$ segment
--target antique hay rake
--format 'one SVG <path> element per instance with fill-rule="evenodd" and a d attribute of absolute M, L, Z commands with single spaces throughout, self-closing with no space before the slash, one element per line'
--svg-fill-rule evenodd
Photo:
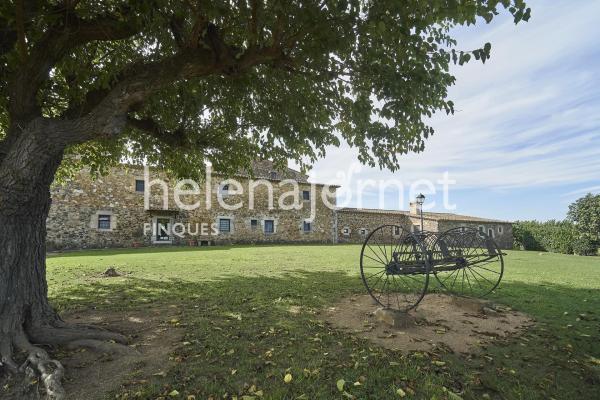
<path fill-rule="evenodd" d="M 413 233 L 397 225 L 382 225 L 369 234 L 362 247 L 360 257 L 361 276 L 367 290 L 374 300 L 383 307 L 405 312 L 417 306 L 426 294 L 430 283 L 430 277 L 432 273 L 440 287 L 455 295 L 475 297 L 484 297 L 497 288 L 502 278 L 504 270 L 503 254 L 495 241 L 490 236 L 476 229 L 463 227 L 451 229 L 441 233 L 425 232 Z"/>

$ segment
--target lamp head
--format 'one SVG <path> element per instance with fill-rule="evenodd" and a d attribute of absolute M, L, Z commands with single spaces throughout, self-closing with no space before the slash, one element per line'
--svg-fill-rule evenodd
<path fill-rule="evenodd" d="M 421 193 L 416 197 L 416 203 L 422 206 L 423 205 L 425 200 L 425 196 Z"/>

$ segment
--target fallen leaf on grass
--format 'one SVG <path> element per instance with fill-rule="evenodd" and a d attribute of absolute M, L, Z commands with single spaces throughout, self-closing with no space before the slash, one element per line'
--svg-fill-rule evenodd
<path fill-rule="evenodd" d="M 451 400 L 463 400 L 462 397 L 457 394 L 450 391 L 447 392 L 448 396 L 448 399 Z"/>
<path fill-rule="evenodd" d="M 589 361 L 594 364 L 599 365 L 600 365 L 600 359 L 597 358 L 592 356 L 589 356 Z"/>

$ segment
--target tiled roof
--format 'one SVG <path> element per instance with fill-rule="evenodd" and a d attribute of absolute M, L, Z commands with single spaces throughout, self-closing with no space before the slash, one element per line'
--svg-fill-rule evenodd
<path fill-rule="evenodd" d="M 424 212 L 423 215 L 423 219 L 442 221 L 458 221 L 471 222 L 494 223 L 510 223 L 512 222 L 493 219 L 477 217 L 448 213 Z M 400 210 L 368 209 L 364 208 L 338 208 L 337 212 L 357 212 L 370 213 L 394 215 L 405 215 L 411 217 L 420 217 L 420 214 L 412 214 L 408 211 Z"/>
<path fill-rule="evenodd" d="M 269 160 L 262 160 L 258 161 L 254 161 L 252 166 L 254 178 L 270 180 L 277 180 L 292 179 L 300 183 L 308 183 L 308 176 L 296 170 L 286 167 L 284 169 L 276 168 L 273 162 Z M 242 171 L 237 175 L 242 176 L 250 176 L 246 171 Z"/>
<path fill-rule="evenodd" d="M 276 168 L 273 162 L 269 160 L 258 160 L 253 162 L 252 170 L 255 179 L 260 179 L 273 180 L 277 181 L 287 179 L 291 179 L 295 180 L 299 183 L 308 183 L 308 176 L 296 170 L 286 167 L 283 169 Z M 143 167 L 139 165 L 126 163 L 121 163 L 121 166 L 138 169 L 142 169 Z M 249 171 L 240 171 L 233 175 L 240 177 L 250 177 Z M 218 171 L 213 171 L 214 174 L 221 175 Z M 337 187 L 337 186 L 331 185 Z"/>

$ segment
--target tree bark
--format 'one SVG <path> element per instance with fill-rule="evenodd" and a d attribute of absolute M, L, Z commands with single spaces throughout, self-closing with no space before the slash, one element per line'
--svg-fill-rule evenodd
<path fill-rule="evenodd" d="M 28 150 L 24 145 L 21 149 L 13 147 L 12 151 L 2 164 L 0 174 L 3 179 L 0 207 L 0 334 L 4 337 L 24 327 L 32 327 L 42 321 L 55 323 L 56 315 L 48 303 L 45 258 L 46 248 L 45 243 L 46 221 L 50 205 L 50 187 L 55 172 L 62 159 L 62 152 L 44 156 L 38 156 L 39 160 L 31 160 L 27 154 Z M 27 159 L 26 168 L 19 171 L 13 169 L 15 158 Z"/>
<path fill-rule="evenodd" d="M 51 203 L 50 188 L 56 171 L 62 159 L 65 147 L 53 139 L 56 132 L 44 131 L 45 124 L 32 124 L 29 130 L 22 131 L 5 156 L 0 159 L 0 366 L 15 372 L 36 372 L 45 388 L 48 399 L 61 399 L 64 395 L 61 384 L 63 369 L 59 362 L 51 359 L 45 351 L 35 345 L 61 345 L 79 341 L 92 348 L 95 341 L 109 339 L 124 343 L 126 339 L 121 335 L 90 327 L 71 326 L 63 322 L 49 303 L 46 275 L 46 221 Z"/>

